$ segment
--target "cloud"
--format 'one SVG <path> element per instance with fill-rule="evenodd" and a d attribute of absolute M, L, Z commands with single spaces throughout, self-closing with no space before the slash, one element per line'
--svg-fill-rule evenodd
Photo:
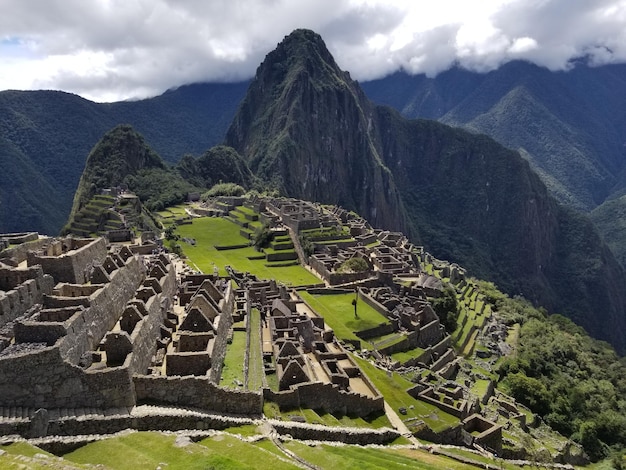
<path fill-rule="evenodd" d="M 263 58 L 286 35 L 296 28 L 310 28 L 320 33 L 341 67 L 360 80 L 377 78 L 397 70 L 434 75 L 454 65 L 480 71 L 490 70 L 509 60 L 524 59 L 554 69 L 568 69 L 574 59 L 585 57 L 593 65 L 626 61 L 626 0 L 437 0 L 298 0 L 136 0 L 129 2 L 122 0 L 2 0 L 3 14 L 0 18 L 0 89 L 63 89 L 99 101 L 146 97 L 183 84 L 201 81 L 232 81 L 250 78 Z"/>

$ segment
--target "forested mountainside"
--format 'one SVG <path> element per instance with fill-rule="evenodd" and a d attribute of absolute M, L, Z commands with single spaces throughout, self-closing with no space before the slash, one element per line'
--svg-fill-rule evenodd
<path fill-rule="evenodd" d="M 586 217 L 560 207 L 524 159 L 488 138 L 431 121 L 408 121 L 388 108 L 374 106 L 347 73 L 340 71 L 318 34 L 299 29 L 287 37 L 262 63 L 227 134 L 226 142 L 244 156 L 253 172 L 288 195 L 341 205 L 365 214 L 377 226 L 404 229 L 434 253 L 459 262 L 477 275 L 494 280 L 509 292 L 522 293 L 534 301 L 575 318 L 592 333 L 613 343 L 620 349 L 624 348 L 625 301 L 622 291 L 626 283 L 623 272 Z"/>
<path fill-rule="evenodd" d="M 0 232 L 35 230 L 51 234 L 57 234 L 67 219 L 81 174 L 85 166 L 85 158 L 104 133 L 119 124 L 130 124 L 147 138 L 156 151 L 169 163 L 175 163 L 186 153 L 198 155 L 222 141 L 226 130 L 247 87 L 247 83 L 228 84 L 198 84 L 181 87 L 154 98 L 139 101 L 114 103 L 95 103 L 71 94 L 55 91 L 0 91 L 0 165 L 3 169 L 0 176 Z"/>
<path fill-rule="evenodd" d="M 623 105 L 626 99 L 626 64 L 591 67 L 581 62 L 567 72 L 554 72 L 526 62 L 517 61 L 508 63 L 496 70 L 483 75 L 457 68 L 442 73 L 433 79 L 422 75 L 412 76 L 402 73 L 362 84 L 365 92 L 374 102 L 392 106 L 409 118 L 428 118 L 489 135 L 504 145 L 520 152 L 531 164 L 557 199 L 569 206 L 587 211 L 596 207 L 619 188 L 626 162 L 626 110 Z"/>

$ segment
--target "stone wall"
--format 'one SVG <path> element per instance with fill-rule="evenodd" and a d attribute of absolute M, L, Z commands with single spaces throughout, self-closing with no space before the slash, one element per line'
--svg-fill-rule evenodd
<path fill-rule="evenodd" d="M 216 415 L 194 411 L 178 409 L 159 413 L 139 415 L 115 414 L 108 416 L 98 416 L 87 419 L 83 417 L 70 417 L 48 421 L 47 435 L 65 438 L 69 436 L 101 436 L 113 434 L 130 428 L 139 431 L 168 431 L 191 430 L 222 430 L 228 427 L 252 424 L 253 420 L 249 418 L 235 417 Z M 19 435 L 26 437 L 32 437 L 32 427 L 29 419 L 0 422 L 0 436 Z M 59 441 L 48 437 L 35 445 L 43 449 L 53 449 L 62 446 L 53 447 L 49 445 Z"/>
<path fill-rule="evenodd" d="M 426 348 L 430 346 L 439 342 L 443 335 L 440 324 L 439 320 L 433 320 L 433 321 L 422 327 L 419 330 L 418 346 L 421 348 Z"/>
<path fill-rule="evenodd" d="M 99 238 L 83 245 L 81 240 L 73 240 L 79 248 L 67 252 L 56 256 L 51 256 L 45 255 L 49 251 L 39 252 L 29 252 L 27 258 L 29 266 L 41 265 L 45 273 L 52 275 L 56 282 L 83 283 L 89 281 L 89 272 L 91 267 L 97 264 L 101 264 L 106 257 L 107 253 L 106 243 L 104 238 Z"/>
<path fill-rule="evenodd" d="M 275 392 L 267 388 L 263 390 L 264 397 L 268 400 L 277 403 L 282 410 L 300 406 L 315 409 L 323 409 L 330 413 L 355 414 L 359 416 L 366 416 L 375 411 L 384 410 L 384 401 L 382 395 L 374 398 L 359 394 L 347 392 L 340 389 L 335 385 L 317 382 L 296 385 L 285 391 Z"/>
<path fill-rule="evenodd" d="M 220 315 L 214 344 L 212 354 L 212 360 L 211 369 L 209 375 L 210 379 L 213 384 L 218 384 L 220 380 L 223 365 L 226 353 L 227 344 L 229 333 L 233 323 L 233 313 L 235 301 L 235 293 L 231 283 L 229 283 L 225 293 L 222 311 Z"/>
<path fill-rule="evenodd" d="M 34 251 L 42 249 L 49 242 L 50 238 L 40 238 L 35 240 L 27 242 L 5 250 L 0 253 L 0 259 L 13 259 L 16 263 L 20 263 L 26 260 L 29 251 Z"/>
<path fill-rule="evenodd" d="M 24 232 L 22 233 L 14 233 L 0 234 L 0 239 L 5 239 L 11 244 L 15 245 L 37 240 L 38 240 L 39 236 L 38 232 Z"/>
<path fill-rule="evenodd" d="M 356 332 L 355 333 L 360 339 L 367 340 L 371 338 L 379 337 L 390 334 L 396 331 L 396 327 L 391 323 L 382 323 L 375 327 L 368 329 Z"/>
<path fill-rule="evenodd" d="M 288 435 L 295 439 L 303 440 L 324 441 L 336 441 L 348 444 L 364 445 L 375 444 L 383 445 L 391 442 L 401 436 L 399 432 L 388 428 L 378 429 L 340 428 L 306 424 L 291 422 L 293 423 L 272 420 L 271 424 L 276 431 L 282 435 Z"/>
<path fill-rule="evenodd" d="M 58 346 L 39 348 L 20 354 L 0 357 L 0 375 L 3 379 L 0 383 L 0 407 L 63 408 L 92 407 L 97 408 L 133 406 L 134 402 L 133 384 L 127 370 L 120 368 L 112 368 L 94 371 L 86 370 L 63 361 Z"/>
<path fill-rule="evenodd" d="M 54 282 L 51 276 L 44 274 L 40 266 L 35 266 L 25 270 L 5 267 L 0 267 L 0 327 L 22 315 L 30 308 L 34 305 L 42 302 L 43 295 L 51 292 L 54 286 Z"/>
<path fill-rule="evenodd" d="M 195 407 L 200 409 L 226 413 L 252 415 L 261 415 L 263 406 L 263 396 L 257 392 L 233 390 L 220 387 L 212 383 L 208 377 L 196 377 L 192 376 L 180 377 L 148 376 L 137 375 L 133 378 L 138 403 L 144 403 Z"/>
<path fill-rule="evenodd" d="M 90 298 L 89 308 L 84 311 L 79 321 L 73 322 L 66 337 L 61 340 L 59 345 L 62 356 L 72 364 L 78 364 L 82 355 L 88 351 L 95 350 L 106 333 L 113 328 L 120 316 L 127 302 L 133 298 L 145 275 L 143 265 L 140 260 L 135 257 L 131 257 L 126 261 L 125 266 L 110 273 L 110 283 L 104 285 L 104 288 L 94 293 Z"/>

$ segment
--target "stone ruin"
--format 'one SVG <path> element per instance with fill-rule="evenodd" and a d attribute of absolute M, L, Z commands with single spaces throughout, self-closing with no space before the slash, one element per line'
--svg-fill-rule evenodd
<path fill-rule="evenodd" d="M 263 388 L 264 398 L 278 404 L 281 409 L 305 407 L 360 416 L 365 416 L 384 409 L 383 398 L 371 382 L 361 372 L 357 365 L 335 338 L 332 330 L 325 324 L 324 320 L 306 305 L 295 292 L 289 293 L 284 286 L 277 285 L 275 281 L 261 281 L 248 274 L 231 271 L 233 278 L 237 281 L 241 295 L 235 315 L 239 320 L 250 314 L 250 308 L 256 308 L 261 312 L 262 324 L 262 349 L 264 370 L 265 374 L 276 374 L 278 390 L 273 390 L 268 387 Z"/>
<path fill-rule="evenodd" d="M 86 418 L 105 433 L 141 425 L 147 417 L 128 423 L 132 410 L 143 403 L 186 406 L 221 412 L 257 415 L 261 413 L 262 397 L 260 393 L 233 392 L 217 386 L 232 317 L 234 298 L 229 283 L 210 278 L 183 280 L 183 305 L 174 303 L 178 288 L 176 273 L 168 255 L 153 249 L 146 255 L 135 254 L 135 246 L 106 246 L 104 239 L 77 239 L 71 238 L 48 239 L 6 264 L 0 266 L 0 434 L 19 434 L 32 437 L 36 435 L 78 433 Z"/>

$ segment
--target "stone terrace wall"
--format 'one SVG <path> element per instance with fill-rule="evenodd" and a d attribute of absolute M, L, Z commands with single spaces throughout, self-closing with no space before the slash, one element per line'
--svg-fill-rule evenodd
<path fill-rule="evenodd" d="M 208 377 L 197 377 L 193 376 L 177 377 L 151 376 L 137 375 L 132 379 L 134 380 L 137 402 L 144 403 L 195 407 L 205 410 L 236 414 L 261 415 L 263 406 L 263 397 L 259 392 L 241 391 L 222 388 L 212 383 Z"/>
<path fill-rule="evenodd" d="M 366 416 L 375 411 L 384 410 L 384 401 L 382 396 L 372 398 L 361 394 L 346 392 L 339 389 L 336 385 L 317 382 L 294 385 L 290 390 L 275 392 L 267 388 L 263 390 L 264 396 L 267 400 L 275 402 L 283 409 L 301 406 L 314 409 L 323 409 L 330 413 L 339 412 L 346 414 L 356 414 L 360 416 Z"/>
<path fill-rule="evenodd" d="M 394 430 L 387 428 L 377 430 L 371 429 L 345 428 L 338 428 L 315 425 L 310 425 L 299 423 L 290 423 L 272 420 L 271 423 L 275 430 L 282 435 L 290 435 L 293 439 L 320 441 L 336 441 L 348 444 L 364 445 L 373 444 L 386 444 L 400 437 L 400 433 Z"/>
<path fill-rule="evenodd" d="M 99 408 L 133 406 L 134 402 L 133 384 L 127 370 L 120 368 L 105 369 L 97 371 L 88 371 L 62 361 L 58 346 L 37 349 L 27 353 L 8 356 L 0 356 L 0 406 L 9 407 L 54 408 L 66 408 L 89 407 Z"/>
<path fill-rule="evenodd" d="M 133 429 L 139 431 L 167 431 L 190 430 L 222 430 L 228 427 L 246 424 L 252 424 L 253 420 L 248 418 L 223 416 L 178 409 L 161 413 L 132 416 L 126 414 L 86 419 L 80 417 L 76 418 L 72 417 L 49 421 L 47 429 L 47 436 L 100 436 L 116 433 L 128 429 Z M 20 435 L 28 438 L 32 433 L 30 420 L 26 419 L 0 422 L 0 435 Z M 54 444 L 54 440 L 47 438 L 39 447 L 47 449 L 53 448 L 48 443 Z M 57 449 L 63 446 L 56 446 Z"/>

